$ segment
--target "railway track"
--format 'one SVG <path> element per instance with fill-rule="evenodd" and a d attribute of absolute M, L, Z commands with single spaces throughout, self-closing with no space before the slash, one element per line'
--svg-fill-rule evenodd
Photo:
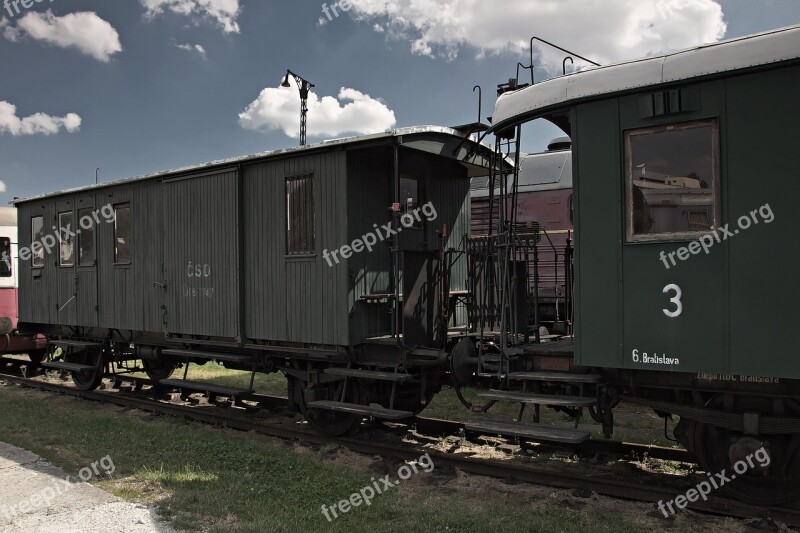
<path fill-rule="evenodd" d="M 552 449 L 564 449 L 579 455 L 602 454 L 635 458 L 639 460 L 647 458 L 660 460 L 695 463 L 693 456 L 683 449 L 608 440 L 589 440 L 580 444 L 574 445 L 563 443 L 547 443 L 546 446 Z M 466 433 L 465 423 L 449 420 L 425 417 L 416 417 L 408 421 L 401 420 L 391 422 L 392 426 L 415 429 L 421 433 L 440 436 L 458 435 Z M 124 383 L 130 384 L 137 393 L 146 387 L 163 388 L 158 382 L 146 378 L 127 375 L 120 375 L 109 379 L 116 382 L 114 389 L 118 388 Z M 288 398 L 261 394 L 251 395 L 250 400 L 266 408 L 283 407 L 288 404 Z M 16 366 L 23 366 L 28 362 L 20 360 L 0 358 L 0 363 L 6 362 Z M 495 433 L 491 434 L 470 431 L 470 435 L 489 438 L 499 436 Z M 0 377 L 6 375 L 0 368 Z"/>
<path fill-rule="evenodd" d="M 689 484 L 681 490 L 637 482 L 614 479 L 598 473 L 571 473 L 509 461 L 484 459 L 423 449 L 412 445 L 369 441 L 352 437 L 332 439 L 298 427 L 281 426 L 237 417 L 223 409 L 203 409 L 161 401 L 152 398 L 116 392 L 100 391 L 84 392 L 69 386 L 34 379 L 8 373 L 7 369 L 0 368 L 0 380 L 34 389 L 190 420 L 197 422 L 317 445 L 339 444 L 357 453 L 407 460 L 417 459 L 421 453 L 429 453 L 436 464 L 444 464 L 467 473 L 536 484 L 562 489 L 577 489 L 594 492 L 600 495 L 655 504 L 661 500 L 668 501 L 690 488 Z M 717 495 L 711 495 L 707 501 L 689 503 L 688 508 L 695 511 L 741 518 L 766 518 L 792 526 L 800 526 L 800 510 L 787 507 L 759 507 Z M 589 441 L 579 446 L 567 447 L 577 453 L 590 452 L 625 456 L 646 454 L 652 458 L 663 458 L 667 460 L 690 460 L 686 451 L 612 441 Z M 418 418 L 407 424 L 426 434 L 458 434 L 464 425 L 457 422 L 427 418 Z M 268 408 L 279 408 L 286 405 L 286 398 L 257 394 L 253 399 Z M 110 379 L 130 383 L 133 389 L 143 389 L 156 383 L 146 379 L 124 376 Z"/>

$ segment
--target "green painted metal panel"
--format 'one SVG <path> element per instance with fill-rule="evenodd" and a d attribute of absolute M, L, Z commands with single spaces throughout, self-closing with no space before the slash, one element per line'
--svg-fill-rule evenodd
<path fill-rule="evenodd" d="M 759 222 L 725 242 L 729 255 L 731 343 L 731 372 L 748 375 L 790 378 L 800 378 L 800 334 L 797 298 L 800 294 L 798 235 L 800 231 L 797 200 L 800 195 L 800 171 L 797 128 L 800 117 L 800 67 L 794 67 L 733 78 L 726 82 L 728 102 L 727 112 L 729 203 L 729 220 L 738 226 L 739 218 L 767 204 L 764 214 L 772 213 L 774 220 L 768 225 L 760 212 L 755 214 Z"/>
<path fill-rule="evenodd" d="M 672 264 L 668 254 L 676 254 L 694 240 L 689 238 L 660 239 L 654 242 L 628 243 L 626 236 L 622 257 L 623 283 L 623 332 L 622 363 L 624 368 L 682 372 L 718 372 L 728 364 L 725 346 L 727 324 L 725 312 L 727 298 L 724 250 L 712 248 L 710 254 L 691 255 L 683 262 L 673 255 L 676 265 Z M 721 174 L 719 157 L 723 141 L 720 136 L 724 119 L 725 88 L 720 81 L 691 87 L 694 93 L 699 90 L 701 104 L 692 112 L 676 113 L 654 118 L 642 117 L 640 113 L 639 97 L 620 98 L 620 129 L 618 137 L 623 146 L 623 165 L 617 180 L 619 186 L 624 188 L 627 153 L 624 143 L 625 132 L 659 127 L 668 128 L 690 124 L 701 124 L 709 130 L 709 150 L 715 153 L 710 166 L 716 168 L 718 179 L 716 194 L 720 214 L 724 215 L 724 194 L 728 180 Z M 681 212 L 688 208 L 678 205 L 667 209 Z M 619 229 L 623 235 L 627 236 L 627 227 L 624 223 Z M 662 252 L 667 259 L 666 267 L 661 257 Z"/>
<path fill-rule="evenodd" d="M 792 209 L 800 190 L 797 178 L 796 126 L 800 108 L 795 89 L 800 85 L 800 67 L 793 66 L 674 87 L 694 95 L 692 106 L 678 113 L 655 116 L 642 112 L 641 100 L 654 90 L 577 106 L 573 111 L 573 137 L 575 141 L 576 293 L 576 354 L 578 364 L 635 369 L 793 378 L 800 378 L 800 366 L 795 363 L 800 337 L 796 322 L 800 316 L 794 300 L 800 292 L 800 281 L 795 273 L 800 254 L 794 244 L 800 229 L 800 220 Z M 718 227 L 728 224 L 731 237 L 666 269 L 659 254 L 676 253 L 693 241 L 686 237 L 669 242 L 627 243 L 625 219 L 625 130 L 711 119 L 718 121 Z M 675 310 L 673 285 L 680 288 L 681 315 L 671 319 L 665 312 Z M 644 362 L 644 353 L 656 361 Z"/>
<path fill-rule="evenodd" d="M 617 100 L 608 100 L 578 107 L 574 114 L 573 138 L 575 154 L 573 171 L 576 175 L 574 196 L 576 252 L 575 260 L 576 280 L 576 362 L 583 365 L 616 366 L 621 365 L 620 340 L 620 327 L 622 314 L 620 292 L 621 216 L 620 150 Z"/>

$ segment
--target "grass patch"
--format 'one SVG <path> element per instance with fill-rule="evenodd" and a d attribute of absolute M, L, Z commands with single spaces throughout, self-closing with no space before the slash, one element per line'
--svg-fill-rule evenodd
<path fill-rule="evenodd" d="M 326 450 L 298 452 L 288 443 L 258 435 L 211 428 L 175 419 L 9 386 L 0 386 L 0 440 L 33 451 L 71 472 L 110 454 L 116 466 L 115 479 L 100 481 L 98 485 L 129 501 L 155 502 L 161 515 L 182 530 L 211 532 L 312 531 L 552 531 L 575 532 L 614 531 L 625 532 L 646 531 L 651 529 L 614 513 L 569 509 L 547 501 L 511 497 L 502 491 L 485 489 L 461 490 L 443 486 L 451 479 L 442 473 L 413 479 L 390 492 L 376 497 L 371 507 L 360 506 L 329 524 L 321 514 L 321 505 L 336 503 L 371 483 L 371 477 L 395 472 L 399 464 L 381 461 L 369 466 L 345 466 L 326 459 Z"/>
<path fill-rule="evenodd" d="M 204 365 L 190 364 L 187 379 L 194 381 L 202 381 L 221 386 L 237 388 L 249 388 L 252 373 L 248 371 L 231 370 L 215 362 L 208 362 Z M 287 396 L 287 384 L 285 376 L 279 372 L 270 374 L 257 373 L 253 382 L 253 386 L 256 393 L 268 395 Z M 177 368 L 171 377 L 175 379 L 183 378 L 185 368 Z M 137 377 L 147 377 L 145 373 L 133 373 Z"/>

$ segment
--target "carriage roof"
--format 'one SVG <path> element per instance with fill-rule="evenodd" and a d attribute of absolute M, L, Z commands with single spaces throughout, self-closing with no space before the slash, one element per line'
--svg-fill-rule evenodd
<path fill-rule="evenodd" d="M 283 157 L 301 156 L 339 148 L 357 148 L 361 145 L 367 145 L 394 142 L 403 147 L 456 159 L 467 168 L 469 177 L 483 174 L 488 163 L 489 146 L 483 144 L 479 144 L 470 139 L 468 130 L 429 125 L 393 129 L 386 132 L 327 140 L 311 145 L 274 150 L 172 169 L 144 175 L 58 191 L 14 200 L 11 204 L 16 205 L 45 198 L 92 191 L 99 189 L 143 181 L 209 172 L 237 165 Z"/>
<path fill-rule="evenodd" d="M 639 88 L 664 85 L 696 78 L 709 77 L 800 59 L 800 25 L 790 27 L 656 56 L 606 66 L 590 68 L 552 79 L 512 92 L 507 92 L 499 97 L 496 104 L 491 131 L 498 131 L 526 119 L 545 114 L 548 110 L 583 101 L 595 99 L 614 94 L 634 91 Z"/>

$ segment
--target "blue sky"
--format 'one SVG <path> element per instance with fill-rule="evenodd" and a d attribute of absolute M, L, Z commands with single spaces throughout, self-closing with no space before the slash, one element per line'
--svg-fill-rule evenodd
<path fill-rule="evenodd" d="M 558 0 L 401 0 L 391 3 L 375 0 L 354 0 L 350 10 L 321 25 L 322 2 L 277 0 L 45 0 L 27 9 L 0 11 L 0 179 L 5 185 L 0 201 L 94 183 L 95 168 L 99 167 L 102 182 L 190 164 L 295 145 L 299 110 L 295 89 L 277 89 L 288 67 L 316 84 L 309 120 L 312 142 L 345 135 L 420 124 L 455 125 L 475 121 L 477 104 L 471 88 L 478 83 L 484 88 L 484 117 L 491 114 L 496 84 L 513 77 L 517 61 L 527 61 L 526 37 L 537 34 L 605 63 L 800 23 L 800 3 L 796 0 Z M 537 77 L 542 80 L 560 70 L 560 59 L 546 51 L 537 51 Z M 541 126 L 532 130 L 525 142 L 528 150 L 541 149 L 556 132 Z"/>

